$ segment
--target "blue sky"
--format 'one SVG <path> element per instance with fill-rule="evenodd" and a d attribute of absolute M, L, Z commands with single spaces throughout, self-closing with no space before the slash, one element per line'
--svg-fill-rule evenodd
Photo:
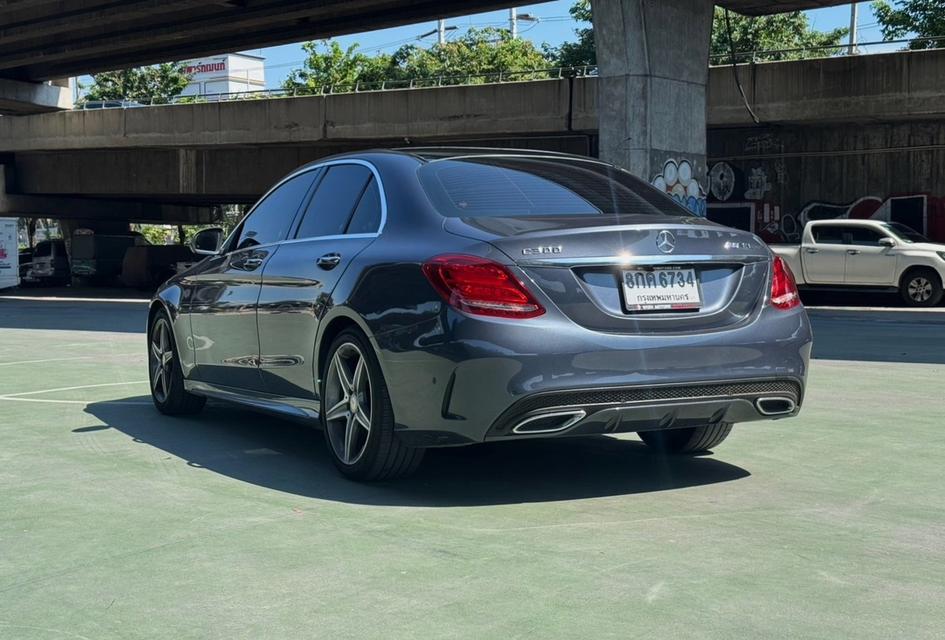
<path fill-rule="evenodd" d="M 517 10 L 519 14 L 527 14 L 539 20 L 532 22 L 520 22 L 520 35 L 540 45 L 544 42 L 555 46 L 574 37 L 574 29 L 579 25 L 571 19 L 568 11 L 574 0 L 558 0 L 541 4 L 523 5 Z M 356 42 L 365 53 L 393 51 L 403 44 L 411 42 L 427 46 L 435 43 L 435 35 L 418 40 L 418 36 L 436 28 L 436 21 L 431 21 L 412 25 L 357 34 L 335 38 L 345 47 Z M 266 77 L 268 88 L 279 88 L 283 80 L 293 68 L 300 67 L 305 57 L 299 43 L 246 51 L 266 58 Z M 503 10 L 449 19 L 447 24 L 458 28 L 447 35 L 454 38 L 470 27 L 508 26 L 508 10 Z M 807 12 L 815 28 L 823 30 L 850 26 L 850 4 Z M 882 36 L 869 2 L 859 2 L 860 42 L 880 41 Z M 867 53 L 899 48 L 894 45 L 866 47 Z M 92 81 L 87 75 L 80 80 L 86 85 Z"/>
<path fill-rule="evenodd" d="M 559 0 L 535 5 L 524 5 L 518 9 L 519 14 L 527 14 L 539 18 L 539 22 L 520 22 L 520 35 L 540 44 L 544 42 L 554 45 L 573 38 L 573 31 L 577 24 L 569 18 L 568 8 L 573 4 L 572 0 Z M 417 36 L 437 28 L 434 21 L 407 26 L 364 33 L 336 38 L 344 47 L 356 42 L 366 52 L 392 51 L 409 42 L 428 45 L 435 43 L 435 36 L 430 36 L 418 41 Z M 247 52 L 266 57 L 267 84 L 272 88 L 278 88 L 285 77 L 294 68 L 300 66 L 305 56 L 299 44 L 293 44 L 254 50 Z M 446 24 L 459 28 L 448 35 L 454 37 L 470 27 L 508 26 L 508 11 L 498 11 L 451 19 Z M 823 30 L 849 26 L 850 16 L 850 4 L 808 12 L 814 27 Z M 859 19 L 860 29 L 860 41 L 865 42 L 881 40 L 881 34 L 869 2 L 861 2 Z"/>

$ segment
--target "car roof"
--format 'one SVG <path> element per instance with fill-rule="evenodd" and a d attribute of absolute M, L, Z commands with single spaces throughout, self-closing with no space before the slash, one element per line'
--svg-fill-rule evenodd
<path fill-rule="evenodd" d="M 606 164 L 598 159 L 593 157 L 543 150 L 488 147 L 458 146 L 419 146 L 417 147 L 404 147 L 385 149 L 379 148 L 333 154 L 308 163 L 297 170 L 300 170 L 328 162 L 349 159 L 368 159 L 372 156 L 395 156 L 408 157 L 425 163 L 445 160 L 475 157 L 538 157 L 567 159 Z"/>

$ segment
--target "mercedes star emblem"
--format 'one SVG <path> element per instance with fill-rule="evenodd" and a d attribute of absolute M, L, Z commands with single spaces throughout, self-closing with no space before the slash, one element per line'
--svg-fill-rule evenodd
<path fill-rule="evenodd" d="M 672 232 L 664 230 L 659 233 L 656 240 L 657 248 L 663 253 L 672 253 L 676 247 L 676 238 Z"/>

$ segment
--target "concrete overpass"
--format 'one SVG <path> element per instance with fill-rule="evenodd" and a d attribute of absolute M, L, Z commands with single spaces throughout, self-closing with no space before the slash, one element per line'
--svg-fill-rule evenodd
<path fill-rule="evenodd" d="M 600 150 L 599 79 L 591 77 L 514 83 L 390 91 L 250 101 L 56 113 L 19 118 L 0 118 L 0 159 L 8 168 L 6 200 L 0 199 L 0 214 L 83 218 L 92 213 L 105 217 L 176 221 L 206 220 L 210 204 L 252 202 L 270 183 L 299 164 L 331 153 L 363 147 L 455 143 L 547 148 L 597 156 Z M 815 152 L 824 155 L 904 147 L 945 145 L 938 136 L 945 113 L 945 49 L 739 66 L 743 86 L 764 126 L 754 126 L 734 85 L 731 67 L 713 68 L 709 75 L 708 121 L 717 159 L 745 155 L 722 141 L 785 132 L 808 132 L 810 150 L 799 133 L 791 153 Z"/>
<path fill-rule="evenodd" d="M 24 95 L 23 87 L 15 84 L 224 51 L 329 36 L 514 5 L 514 0 L 219 0 L 201 3 L 194 0 L 80 0 L 67 4 L 50 0 L 0 0 L 0 77 L 8 82 L 0 87 L 0 105 L 23 104 L 14 98 Z M 705 173 L 705 129 L 707 64 L 714 3 L 706 0 L 594 0 L 594 25 L 599 64 L 600 155 L 640 176 L 653 177 L 670 158 L 685 158 L 697 174 Z M 766 13 L 838 3 L 833 0 L 790 0 L 764 3 L 757 0 L 718 0 L 736 11 Z M 25 103 L 27 109 L 48 110 L 52 101 L 47 98 L 41 104 Z"/>
<path fill-rule="evenodd" d="M 0 78 L 36 81 L 166 61 L 328 37 L 504 8 L 520 4 L 521 0 L 249 0 L 77 0 L 66 3 L 55 0 L 0 0 Z M 760 0 L 722 0 L 718 3 L 743 13 L 761 14 L 840 4 L 838 0 L 789 0 L 771 3 Z"/>

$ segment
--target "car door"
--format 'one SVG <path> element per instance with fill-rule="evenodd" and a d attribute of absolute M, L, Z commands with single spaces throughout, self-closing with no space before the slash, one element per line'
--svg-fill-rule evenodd
<path fill-rule="evenodd" d="M 810 284 L 839 285 L 844 283 L 845 273 L 845 264 L 849 247 L 846 243 L 845 227 L 838 225 L 814 225 L 812 229 L 814 244 L 805 244 L 802 248 L 802 262 L 806 281 Z"/>
<path fill-rule="evenodd" d="M 292 240 L 282 244 L 265 269 L 259 303 L 260 365 L 266 391 L 279 396 L 304 399 L 317 399 L 314 371 L 314 348 L 319 320 L 333 304 L 332 294 L 336 285 L 352 260 L 376 238 L 386 216 L 383 188 L 376 170 L 366 163 L 343 161 L 327 166 L 301 215 Z"/>
<path fill-rule="evenodd" d="M 845 284 L 863 285 L 892 286 L 896 284 L 897 259 L 897 251 L 892 247 L 880 245 L 880 239 L 892 237 L 874 228 L 865 225 L 848 227 L 850 247 L 849 245 L 845 265 Z"/>
<path fill-rule="evenodd" d="M 257 204 L 229 238 L 222 253 L 208 259 L 196 272 L 185 279 L 186 309 L 190 314 L 193 355 L 195 364 L 194 379 L 221 386 L 261 391 L 263 387 L 259 370 L 259 345 L 256 312 L 264 269 L 280 242 L 287 237 L 296 215 L 316 176 L 315 171 L 305 171 L 283 181 Z"/>

